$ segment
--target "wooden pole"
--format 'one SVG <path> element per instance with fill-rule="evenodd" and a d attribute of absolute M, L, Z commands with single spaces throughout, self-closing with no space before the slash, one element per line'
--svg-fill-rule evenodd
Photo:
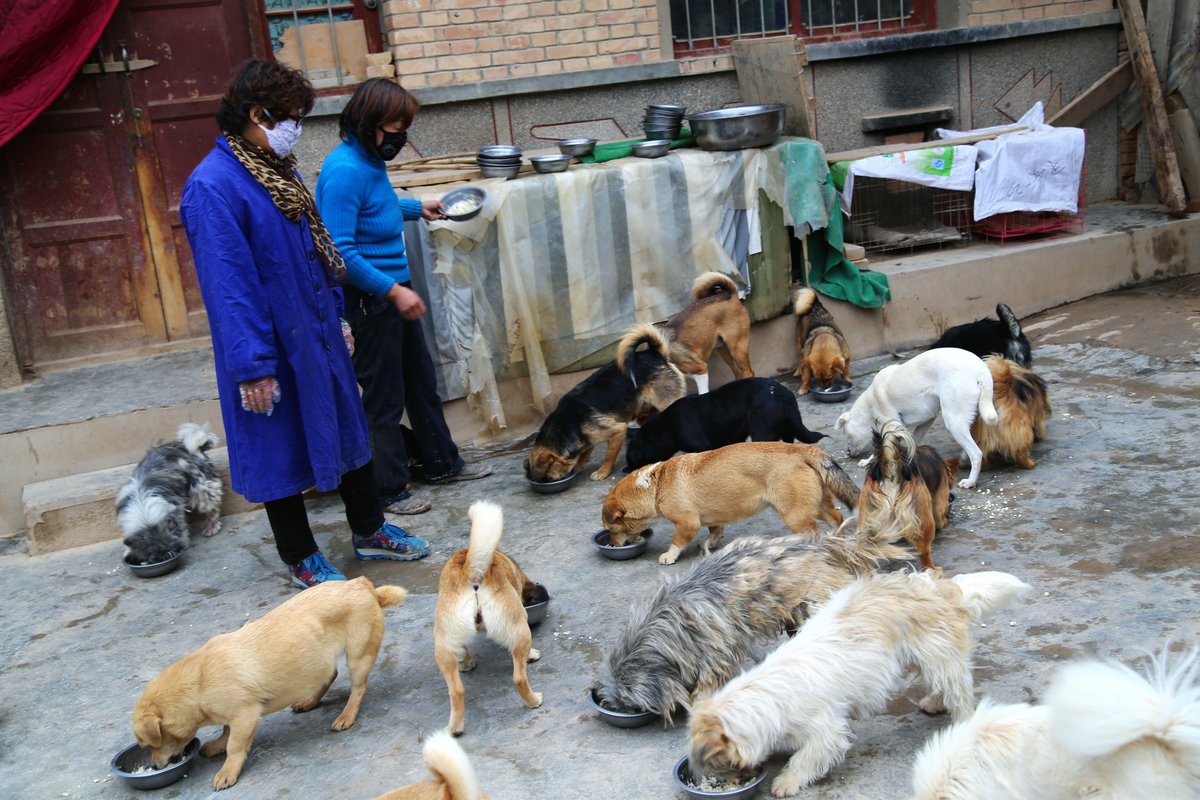
<path fill-rule="evenodd" d="M 1163 201 L 1172 216 L 1184 216 L 1186 206 L 1186 196 L 1181 182 L 1178 161 L 1174 147 L 1171 126 L 1167 116 L 1162 90 L 1154 63 L 1144 17 L 1139 0 L 1118 0 L 1135 76 L 1139 86 L 1148 141 L 1154 158 L 1155 174 Z"/>

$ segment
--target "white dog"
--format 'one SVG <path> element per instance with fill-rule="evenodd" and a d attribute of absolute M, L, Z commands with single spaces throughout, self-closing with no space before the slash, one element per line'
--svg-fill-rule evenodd
<path fill-rule="evenodd" d="M 916 800 L 1025 800 L 1074 800 L 1085 796 L 1102 800 L 1192 800 L 1200 796 L 1200 698 L 1198 650 L 1172 658 L 1165 648 L 1152 662 L 1144 676 L 1121 664 L 1092 662 L 1070 664 L 1059 671 L 1042 705 L 994 705 L 985 700 L 971 718 L 932 737 L 918 756 L 914 766 L 913 785 Z"/>
<path fill-rule="evenodd" d="M 903 572 L 865 576 L 832 595 L 829 602 L 810 618 L 795 637 L 708 698 L 695 702 L 689 718 L 690 762 L 695 773 L 712 772 L 725 776 L 754 769 L 779 745 L 797 749 L 771 787 L 776 797 L 793 795 L 840 763 L 852 742 L 848 719 L 879 713 L 902 686 L 906 671 L 914 668 L 928 693 L 918 705 L 929 714 L 948 709 L 954 721 L 965 720 L 974 708 L 970 632 L 973 623 L 1008 604 L 1031 587 L 1013 576 L 1002 572 L 980 572 L 943 580 L 930 574 Z"/>
<path fill-rule="evenodd" d="M 872 432 L 890 420 L 897 420 L 912 431 L 915 442 L 920 442 L 940 410 L 947 430 L 969 459 L 971 467 L 969 477 L 958 482 L 961 488 L 970 488 L 976 485 L 982 462 L 982 452 L 970 434 L 977 410 L 986 425 L 995 425 L 999 419 L 993 404 L 993 380 L 988 368 L 978 356 L 959 348 L 937 348 L 920 354 L 903 364 L 889 366 L 881 370 L 848 412 L 841 414 L 835 425 L 835 429 L 844 429 L 849 440 L 848 452 L 851 457 L 860 458 L 871 451 L 873 444 Z"/>

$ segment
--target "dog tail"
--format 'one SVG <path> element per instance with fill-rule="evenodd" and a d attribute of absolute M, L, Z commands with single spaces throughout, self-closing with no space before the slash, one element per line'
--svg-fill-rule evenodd
<path fill-rule="evenodd" d="M 803 287 L 797 291 L 793 298 L 793 314 L 798 317 L 806 315 L 809 313 L 817 302 L 817 296 L 814 290 L 807 287 Z"/>
<path fill-rule="evenodd" d="M 1018 598 L 1030 591 L 1032 587 L 1011 574 L 995 571 L 985 571 L 956 575 L 951 579 L 963 593 L 962 605 L 977 619 L 983 619 L 1008 606 Z"/>
<path fill-rule="evenodd" d="M 993 426 L 998 423 L 999 417 L 993 403 L 994 383 L 990 369 L 985 369 L 986 375 L 981 374 L 977 381 L 980 392 L 978 400 L 978 406 L 979 416 L 986 425 Z"/>
<path fill-rule="evenodd" d="M 490 567 L 503 530 L 503 511 L 499 505 L 485 501 L 477 501 L 470 506 L 468 513 L 472 522 L 467 556 L 470 584 L 477 589 Z"/>
<path fill-rule="evenodd" d="M 845 519 L 830 541 L 843 541 L 849 544 L 849 554 L 866 568 L 872 569 L 881 563 L 889 561 L 905 561 L 911 559 L 911 553 L 893 544 L 903 538 L 903 530 L 899 528 L 890 528 L 884 531 L 869 535 L 859 531 L 858 520 L 855 516 Z"/>
<path fill-rule="evenodd" d="M 1007 326 L 1011 338 L 1015 340 L 1020 339 L 1022 335 L 1022 329 L 1019 321 L 1010 308 L 1005 303 L 999 303 L 996 308 L 996 312 L 999 319 Z"/>
<path fill-rule="evenodd" d="M 403 587 L 392 585 L 383 585 L 374 587 L 375 594 L 378 602 L 381 608 L 386 608 L 404 603 L 407 598 L 408 594 L 407 590 Z"/>
<path fill-rule="evenodd" d="M 1044 700 L 1056 736 L 1067 750 L 1091 758 L 1101 758 L 1142 739 L 1154 739 L 1192 774 L 1200 773 L 1200 688 L 1197 684 L 1200 652 L 1194 646 L 1188 653 L 1172 655 L 1165 648 L 1152 659 L 1144 676 L 1123 664 L 1092 661 L 1070 664 L 1059 670 Z"/>
<path fill-rule="evenodd" d="M 483 792 L 470 761 L 462 749 L 452 736 L 444 731 L 438 731 L 430 736 L 423 749 L 426 766 L 439 782 L 443 784 L 450 800 L 481 800 Z"/>
<path fill-rule="evenodd" d="M 210 431 L 208 423 L 198 424 L 189 422 L 181 425 L 177 432 L 176 438 L 191 452 L 196 454 L 207 451 L 218 444 L 218 438 Z"/>
<path fill-rule="evenodd" d="M 822 480 L 826 487 L 844 504 L 851 510 L 856 508 L 860 489 L 841 467 L 831 457 L 827 455 L 820 460 L 819 468 L 822 475 Z"/>
<path fill-rule="evenodd" d="M 829 435 L 809 430 L 804 424 L 800 410 L 794 396 L 787 392 L 791 399 L 785 402 L 785 410 L 791 430 L 792 435 L 796 441 L 806 444 L 815 444 Z"/>
<path fill-rule="evenodd" d="M 692 295 L 695 301 L 719 294 L 726 294 L 736 298 L 738 291 L 737 284 L 729 277 L 721 273 L 709 271 L 702 274 L 694 280 L 692 291 Z"/>
<path fill-rule="evenodd" d="M 669 358 L 669 343 L 661 331 L 653 325 L 643 323 L 634 326 L 623 336 L 618 345 L 615 362 L 619 371 L 629 376 L 636 387 L 637 383 L 635 372 L 635 354 L 639 346 L 646 344 L 649 351 L 657 354 L 666 362 Z"/>
<path fill-rule="evenodd" d="M 879 463 L 884 466 L 889 464 L 896 465 L 907 465 L 912 463 L 915 457 L 917 448 L 912 434 L 897 420 L 889 420 L 882 425 L 877 446 L 879 454 Z"/>

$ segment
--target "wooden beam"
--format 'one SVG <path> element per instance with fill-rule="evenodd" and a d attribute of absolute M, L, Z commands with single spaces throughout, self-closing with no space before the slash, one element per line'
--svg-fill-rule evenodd
<path fill-rule="evenodd" d="M 743 102 L 754 104 L 780 103 L 786 106 L 784 135 L 815 138 L 815 103 L 809 94 L 805 69 L 808 63 L 804 41 L 794 36 L 783 36 L 758 39 L 744 39 L 732 41 L 731 50 Z"/>
<path fill-rule="evenodd" d="M 1174 141 L 1183 182 L 1192 201 L 1200 200 L 1200 134 L 1189 111 L 1186 107 L 1169 114 L 1169 119 L 1173 127 Z"/>
<path fill-rule="evenodd" d="M 1138 0 L 1118 0 L 1127 42 L 1130 49 L 1134 72 L 1140 91 L 1147 137 L 1154 160 L 1155 174 L 1164 204 L 1171 216 L 1184 216 L 1186 206 L 1186 197 L 1180 177 L 1179 168 L 1161 86 L 1155 66 L 1142 9 Z"/>
<path fill-rule="evenodd" d="M 1071 100 L 1068 104 L 1047 120 L 1048 124 L 1060 127 L 1080 127 L 1084 122 L 1119 96 L 1133 82 L 1133 69 L 1130 60 L 1125 60 Z"/>
<path fill-rule="evenodd" d="M 842 161 L 852 161 L 879 155 L 902 152 L 907 152 L 938 147 L 971 144 L 996 138 L 1005 134 L 1026 130 L 1028 126 L 1014 125 L 998 131 L 909 144 L 882 145 L 826 154 L 826 162 L 831 163 Z"/>

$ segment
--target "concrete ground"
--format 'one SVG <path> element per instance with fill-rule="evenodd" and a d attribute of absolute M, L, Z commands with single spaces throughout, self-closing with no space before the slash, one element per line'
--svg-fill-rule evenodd
<path fill-rule="evenodd" d="M 1197 535 L 1196 443 L 1200 420 L 1200 278 L 1192 277 L 1086 299 L 1026 320 L 1037 370 L 1049 382 L 1054 409 L 1048 437 L 1035 447 L 1036 469 L 986 472 L 976 490 L 959 490 L 950 525 L 934 543 L 934 557 L 950 574 L 995 568 L 1011 572 L 1034 585 L 1035 593 L 976 632 L 976 694 L 1007 702 L 1037 699 L 1060 662 L 1090 653 L 1130 660 L 1170 639 L 1199 640 L 1200 540 Z M 677 798 L 670 769 L 686 749 L 686 727 L 615 730 L 594 717 L 584 695 L 633 600 L 651 594 L 662 576 L 685 569 L 700 557 L 694 543 L 673 568 L 656 563 L 668 540 L 662 524 L 643 558 L 625 563 L 603 560 L 590 545 L 603 497 L 614 482 L 579 480 L 567 493 L 546 497 L 529 492 L 520 471 L 527 443 L 516 441 L 468 456 L 491 462 L 497 475 L 478 482 L 424 489 L 435 509 L 408 524 L 435 544 L 429 559 L 405 564 L 355 562 L 335 495 L 309 502 L 321 545 L 345 572 L 409 588 L 408 603 L 387 611 L 387 633 L 357 725 L 343 733 L 328 730 L 348 695 L 344 673 L 319 709 L 302 716 L 282 711 L 263 720 L 240 782 L 223 797 L 369 797 L 426 776 L 419 753 L 424 738 L 447 722 L 446 688 L 432 660 L 432 619 L 439 568 L 467 541 L 467 505 L 482 497 L 502 503 L 508 521 L 502 547 L 553 594 L 548 618 L 533 634 L 544 658 L 529 668 L 531 685 L 546 696 L 542 708 L 526 710 L 511 687 L 509 656 L 499 647 L 477 639 L 478 669 L 464 677 L 468 692 L 465 736 L 460 740 L 492 798 Z M 110 756 L 131 742 L 130 709 L 148 680 L 174 659 L 294 596 L 274 551 L 265 516 L 260 512 L 228 517 L 218 537 L 196 540 L 184 568 L 168 576 L 144 581 L 126 572 L 117 541 L 40 557 L 0 557 L 6 587 L 0 653 L 0 796 L 18 798 L 134 796 L 107 772 Z M 905 798 L 913 754 L 948 719 L 920 714 L 908 692 L 877 717 L 853 723 L 856 741 L 844 763 L 801 798 Z M 188 778 L 158 793 L 167 798 L 207 798 L 221 761 L 198 758 Z M 833 433 L 833 420 L 846 408 L 800 399 L 808 427 Z M 727 536 L 787 533 L 773 511 L 728 529 Z M 856 364 L 856 394 L 888 359 Z M 827 444 L 857 480 L 863 473 L 843 456 L 844 441 L 835 435 Z M 951 442 L 939 424 L 928 441 L 951 455 Z M 772 777 L 787 757 L 778 753 L 768 764 Z"/>

